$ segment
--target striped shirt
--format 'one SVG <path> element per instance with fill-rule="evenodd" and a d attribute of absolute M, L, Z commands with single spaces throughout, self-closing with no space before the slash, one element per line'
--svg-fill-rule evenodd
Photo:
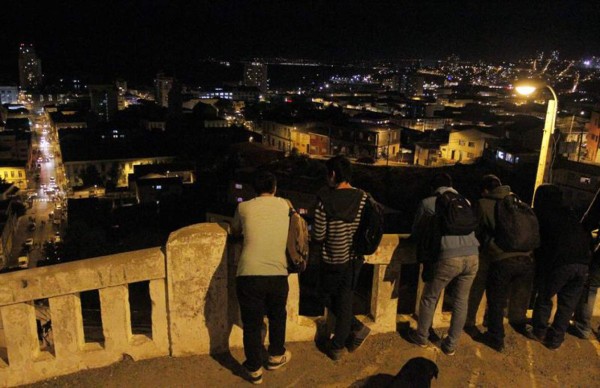
<path fill-rule="evenodd" d="M 353 238 L 359 225 L 363 209 L 367 198 L 367 194 L 363 193 L 357 213 L 353 220 L 349 222 L 334 218 L 326 213 L 323 203 L 319 201 L 316 208 L 312 235 L 315 240 L 323 242 L 321 253 L 322 261 L 328 264 L 343 264 L 358 258 L 353 247 Z"/>

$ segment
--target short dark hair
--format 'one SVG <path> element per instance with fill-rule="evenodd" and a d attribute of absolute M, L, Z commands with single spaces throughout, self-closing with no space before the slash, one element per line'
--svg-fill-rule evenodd
<path fill-rule="evenodd" d="M 541 184 L 536 190 L 534 196 L 534 207 L 539 208 L 559 208 L 562 204 L 562 199 L 563 193 L 559 186 L 552 184 Z"/>
<path fill-rule="evenodd" d="M 432 190 L 436 190 L 441 187 L 452 187 L 452 179 L 450 175 L 446 173 L 439 173 L 433 176 L 430 184 Z"/>
<path fill-rule="evenodd" d="M 352 175 L 352 167 L 351 163 L 345 156 L 341 155 L 337 155 L 327 160 L 326 165 L 329 176 L 333 171 L 335 174 L 335 183 L 350 182 Z"/>
<path fill-rule="evenodd" d="M 255 190 L 257 194 L 269 193 L 273 193 L 275 190 L 277 181 L 276 176 L 272 173 L 268 171 L 258 171 L 255 175 L 253 185 Z"/>
<path fill-rule="evenodd" d="M 484 175 L 481 181 L 481 191 L 486 190 L 491 191 L 498 187 L 502 185 L 500 180 L 496 175 L 490 174 Z"/>

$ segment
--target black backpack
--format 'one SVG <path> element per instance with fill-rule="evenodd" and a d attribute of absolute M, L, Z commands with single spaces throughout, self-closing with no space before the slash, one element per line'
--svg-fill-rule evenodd
<path fill-rule="evenodd" d="M 540 246 L 540 237 L 538 220 L 533 210 L 524 202 L 519 199 L 517 195 L 511 193 L 502 199 L 497 201 L 495 205 L 495 244 L 505 252 L 528 252 Z"/>
<path fill-rule="evenodd" d="M 441 236 L 454 235 L 468 235 L 476 229 L 479 223 L 479 218 L 468 200 L 461 195 L 451 191 L 447 191 L 437 195 L 435 207 L 435 213 L 440 219 Z"/>
<path fill-rule="evenodd" d="M 382 205 L 375 201 L 370 194 L 366 193 L 367 196 L 365 204 L 363 208 L 359 225 L 353 237 L 353 246 L 354 250 L 357 255 L 369 255 L 375 252 L 381 241 L 384 230 L 384 215 Z"/>

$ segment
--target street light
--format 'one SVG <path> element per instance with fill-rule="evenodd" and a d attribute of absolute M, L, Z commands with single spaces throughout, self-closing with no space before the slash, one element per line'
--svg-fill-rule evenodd
<path fill-rule="evenodd" d="M 531 94 L 538 89 L 545 87 L 552 93 L 553 99 L 547 101 L 548 104 L 539 158 L 534 189 L 534 197 L 537 188 L 542 184 L 551 180 L 551 176 L 549 176 L 549 160 L 548 156 L 550 148 L 550 138 L 554 131 L 557 112 L 557 107 L 558 99 L 556 93 L 552 87 L 545 83 L 537 83 L 534 81 L 529 80 L 520 82 L 515 87 L 516 91 L 520 94 L 527 96 Z"/>

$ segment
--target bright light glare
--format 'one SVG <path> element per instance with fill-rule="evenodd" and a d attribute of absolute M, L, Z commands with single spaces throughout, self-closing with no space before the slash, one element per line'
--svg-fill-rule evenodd
<path fill-rule="evenodd" d="M 526 96 L 532 94 L 536 89 L 537 88 L 533 86 L 523 85 L 524 86 L 519 86 L 515 87 L 515 88 L 518 93 Z"/>

